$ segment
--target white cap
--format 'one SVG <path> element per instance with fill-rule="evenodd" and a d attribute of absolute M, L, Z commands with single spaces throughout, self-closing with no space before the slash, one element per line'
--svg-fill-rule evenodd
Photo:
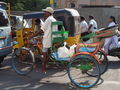
<path fill-rule="evenodd" d="M 54 12 L 53 8 L 49 7 L 45 8 L 47 9 L 42 9 L 42 11 L 45 11 L 50 13 L 53 14 Z"/>

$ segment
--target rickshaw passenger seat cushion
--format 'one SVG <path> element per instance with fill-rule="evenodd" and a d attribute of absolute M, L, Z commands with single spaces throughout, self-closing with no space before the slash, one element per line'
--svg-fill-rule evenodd
<path fill-rule="evenodd" d="M 52 57 L 57 61 L 69 61 L 71 59 L 69 57 L 65 58 L 59 58 L 58 53 L 56 52 L 54 53 L 52 53 Z"/>
<path fill-rule="evenodd" d="M 80 52 L 89 52 L 90 53 L 95 51 L 96 49 L 96 47 L 81 47 L 77 50 Z"/>

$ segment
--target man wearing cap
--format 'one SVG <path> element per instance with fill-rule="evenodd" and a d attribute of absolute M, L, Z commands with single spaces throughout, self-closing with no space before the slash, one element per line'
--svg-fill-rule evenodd
<path fill-rule="evenodd" d="M 43 32 L 44 33 L 43 38 L 43 43 L 42 41 L 43 47 L 43 51 L 42 49 L 43 53 L 43 57 L 42 68 L 42 72 L 46 72 L 46 66 L 49 58 L 48 57 L 48 51 L 49 49 L 52 45 L 51 37 L 52 31 L 51 25 L 53 21 L 54 23 L 56 20 L 53 16 L 54 10 L 50 7 L 46 7 L 48 8 L 44 9 L 43 8 L 45 21 L 41 28 L 41 30 L 33 35 L 32 37 L 36 36 L 42 33 Z"/>

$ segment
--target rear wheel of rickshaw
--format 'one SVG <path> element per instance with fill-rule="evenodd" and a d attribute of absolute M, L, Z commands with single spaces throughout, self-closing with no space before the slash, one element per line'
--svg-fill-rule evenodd
<path fill-rule="evenodd" d="M 88 55 L 79 55 L 75 57 L 74 57 L 71 61 L 68 66 L 68 70 L 66 71 L 68 71 L 68 75 L 72 83 L 79 87 L 85 88 L 89 88 L 95 86 L 98 82 L 100 78 L 100 70 L 98 62 L 92 57 Z M 94 73 L 98 74 L 96 76 L 92 76 L 87 73 Z"/>
<path fill-rule="evenodd" d="M 108 60 L 107 56 L 103 51 L 99 50 L 96 55 L 98 57 L 100 64 L 99 65 L 101 74 L 103 74 L 107 71 L 108 67 Z"/>
<path fill-rule="evenodd" d="M 22 48 L 15 50 L 15 51 L 12 56 L 12 66 L 16 73 L 20 75 L 26 75 L 32 71 L 33 70 L 34 60 L 35 62 L 34 57 L 34 56 L 32 52 L 33 51 L 31 51 L 27 48 Z"/>

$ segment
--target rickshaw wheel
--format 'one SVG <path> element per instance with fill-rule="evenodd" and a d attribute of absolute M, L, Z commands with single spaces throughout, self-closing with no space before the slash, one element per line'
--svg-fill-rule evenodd
<path fill-rule="evenodd" d="M 20 75 L 26 75 L 32 71 L 33 70 L 34 58 L 33 54 L 29 49 L 25 48 L 20 48 L 18 49 L 13 53 L 12 58 L 12 66 L 16 73 Z"/>
<path fill-rule="evenodd" d="M 100 50 L 99 50 L 96 55 L 98 58 L 100 62 L 99 66 L 100 68 L 101 75 L 105 73 L 107 71 L 108 67 L 108 59 L 106 55 Z"/>
<path fill-rule="evenodd" d="M 75 57 L 71 60 L 71 61 L 68 66 L 67 73 L 68 71 L 68 75 L 72 83 L 79 87 L 86 88 L 90 88 L 96 85 L 98 82 L 100 78 L 100 70 L 98 62 L 92 57 L 88 55 L 79 55 Z M 93 77 L 93 76 L 88 75 L 88 71 L 90 73 L 97 73 L 97 76 Z"/>

